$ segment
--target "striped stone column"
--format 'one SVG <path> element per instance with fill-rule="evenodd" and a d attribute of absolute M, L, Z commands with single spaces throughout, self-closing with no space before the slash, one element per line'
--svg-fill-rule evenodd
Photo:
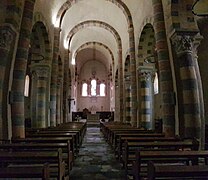
<path fill-rule="evenodd" d="M 153 110 L 152 106 L 153 102 L 153 86 L 152 88 L 153 73 L 152 69 L 142 67 L 139 68 L 140 92 L 140 103 L 141 101 L 140 110 L 140 122 L 139 126 L 146 129 L 153 129 Z"/>
<path fill-rule="evenodd" d="M 6 73 L 5 75 L 6 68 L 9 68 L 11 61 L 12 57 L 11 59 L 10 52 L 12 52 L 13 51 L 15 42 L 16 38 L 16 34 L 15 30 L 12 25 L 8 24 L 7 24 L 0 26 L 0 58 L 1 56 L 0 65 L 0 138 L 7 138 L 7 135 L 8 133 L 6 129 L 8 128 L 3 128 L 8 126 L 9 125 L 4 123 L 6 123 L 6 115 L 3 114 L 4 110 L 3 109 L 5 105 L 4 99 L 5 95 L 4 88 Z"/>
<path fill-rule="evenodd" d="M 61 78 L 60 76 L 57 81 L 57 90 L 56 105 L 56 125 L 58 125 L 62 123 L 61 112 L 61 90 L 62 89 L 61 85 L 62 87 L 61 83 L 62 85 Z"/>
<path fill-rule="evenodd" d="M 32 105 L 32 127 L 37 128 L 44 128 L 48 126 L 47 107 L 47 102 L 48 104 L 47 97 L 47 92 L 49 77 L 50 67 L 46 65 L 47 66 L 39 66 L 31 67 L 33 76 L 32 85 L 32 101 L 31 99 Z"/>
<path fill-rule="evenodd" d="M 31 88 L 30 86 L 31 92 L 31 98 L 30 105 L 31 109 L 30 107 L 31 111 L 31 127 L 36 127 L 36 121 L 37 105 L 36 107 L 37 101 L 37 80 L 38 80 L 36 71 L 31 69 L 31 86 L 30 84 Z"/>
<path fill-rule="evenodd" d="M 120 102 L 119 107 L 119 113 L 120 111 L 119 117 L 115 117 L 118 118 L 120 119 L 118 121 L 122 122 L 126 121 L 124 119 L 124 95 L 123 90 L 124 92 L 124 86 L 123 81 L 124 83 L 123 73 L 123 69 L 122 54 L 122 49 L 120 49 L 118 50 L 118 54 L 119 70 L 118 72 L 119 76 L 119 97 L 120 101 L 119 104 Z"/>
<path fill-rule="evenodd" d="M 171 68 L 169 57 L 169 53 L 168 49 L 166 33 L 163 8 L 161 0 L 152 0 L 154 13 L 154 28 L 155 32 L 156 44 L 158 60 L 160 83 L 161 104 L 162 114 L 161 114 L 163 122 L 163 130 L 167 137 L 168 136 L 174 136 L 175 134 L 175 105 L 173 88 L 173 84 Z"/>
<path fill-rule="evenodd" d="M 131 123 L 131 85 L 130 76 L 125 76 L 125 121 L 123 122 L 130 123 Z"/>
<path fill-rule="evenodd" d="M 68 122 L 69 107 L 68 105 L 69 89 L 69 50 L 67 50 L 69 49 L 65 50 L 64 63 L 64 78 L 63 83 L 64 81 L 63 86 L 63 120 L 64 124 L 66 122 Z"/>
<path fill-rule="evenodd" d="M 56 126 L 56 110 L 57 92 L 57 84 L 58 66 L 58 58 L 59 46 L 60 32 L 60 28 L 54 28 L 54 37 L 53 54 L 52 67 L 51 80 L 50 97 L 50 126 Z"/>
<path fill-rule="evenodd" d="M 133 25 L 132 25 L 128 32 L 129 32 L 129 41 L 130 47 L 129 51 L 130 55 L 130 62 L 131 80 L 131 90 L 130 88 L 131 94 L 131 112 L 130 110 L 131 118 L 131 122 L 132 126 L 136 127 L 137 125 L 137 90 L 136 73 L 136 62 L 135 49 L 135 45 L 134 30 Z"/>
<path fill-rule="evenodd" d="M 177 62 L 179 69 L 179 79 L 181 86 L 180 85 L 181 95 L 180 102 L 179 102 L 181 105 L 179 110 L 180 118 L 179 116 L 180 124 L 180 135 L 186 137 L 195 137 L 200 138 L 201 136 L 201 129 L 200 108 L 198 82 L 197 77 L 197 73 L 195 67 L 195 61 L 193 51 L 194 51 L 193 47 L 194 37 L 196 33 L 194 32 L 176 32 L 172 37 L 172 43 L 175 48 L 176 56 L 177 54 Z"/>
<path fill-rule="evenodd" d="M 22 19 L 20 31 L 19 39 L 14 67 L 13 73 L 12 94 L 12 101 L 11 108 L 12 130 L 12 137 L 15 138 L 24 138 L 25 136 L 25 128 L 24 123 L 25 119 L 24 114 L 24 89 L 25 77 L 27 66 L 28 52 L 29 50 L 30 38 L 32 27 L 33 12 L 35 1 L 36 0 L 26 0 L 25 2 Z"/>

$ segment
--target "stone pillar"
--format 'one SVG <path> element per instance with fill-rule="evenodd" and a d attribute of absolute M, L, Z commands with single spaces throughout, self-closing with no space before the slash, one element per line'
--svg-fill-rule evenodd
<path fill-rule="evenodd" d="M 68 106 L 69 90 L 69 50 L 67 50 L 69 49 L 65 50 L 64 63 L 64 78 L 63 83 L 64 81 L 63 86 L 63 123 L 68 122 L 69 106 Z"/>
<path fill-rule="evenodd" d="M 12 93 L 12 97 L 13 101 L 11 105 L 11 111 L 12 117 L 11 115 L 12 123 L 12 137 L 15 138 L 24 138 L 25 136 L 25 128 L 24 121 L 25 123 L 24 110 L 24 89 L 25 77 L 27 66 L 28 52 L 29 54 L 30 37 L 32 28 L 33 12 L 35 1 L 36 0 L 26 0 L 25 2 L 22 19 L 20 31 L 19 39 L 14 67 L 13 74 Z"/>
<path fill-rule="evenodd" d="M 61 96 L 62 82 L 60 76 L 57 81 L 57 90 L 56 105 L 56 125 L 58 125 L 62 123 L 61 114 Z"/>
<path fill-rule="evenodd" d="M 194 65 L 195 67 L 197 79 L 198 86 L 199 92 L 199 96 L 200 110 L 201 126 L 201 149 L 204 149 L 205 141 L 205 114 L 204 103 L 203 90 L 201 77 L 200 70 L 198 62 L 198 55 L 197 57 L 198 52 L 198 48 L 200 44 L 200 43 L 203 38 L 200 34 L 197 34 L 194 39 L 194 43 L 193 41 L 194 47 L 193 46 L 194 50 L 194 52 L 193 53 L 195 65 Z"/>
<path fill-rule="evenodd" d="M 123 94 L 124 89 L 124 85 L 123 82 L 124 84 L 123 68 L 122 53 L 122 49 L 119 49 L 118 52 L 118 62 L 119 72 L 118 70 L 119 74 L 118 72 L 119 76 L 119 95 L 120 93 L 119 98 L 120 99 L 119 106 L 119 117 L 115 117 L 120 119 L 116 120 L 118 121 L 123 122 L 125 121 L 124 118 L 124 92 Z"/>
<path fill-rule="evenodd" d="M 146 129 L 153 129 L 153 83 L 152 85 L 153 77 L 153 69 L 148 67 L 140 67 L 139 70 L 139 74 L 140 80 L 139 85 L 140 83 L 140 103 L 141 101 L 140 110 L 140 121 L 139 126 Z"/>
<path fill-rule="evenodd" d="M 32 105 L 32 115 L 33 113 L 32 120 L 32 127 L 37 128 L 44 128 L 48 126 L 48 122 L 47 111 L 48 111 L 47 106 L 48 101 L 47 96 L 47 89 L 49 78 L 50 67 L 46 65 L 47 66 L 43 66 L 37 65 L 39 66 L 31 67 L 33 77 L 32 84 L 33 89 L 32 90 L 32 101 L 31 99 Z"/>
<path fill-rule="evenodd" d="M 197 81 L 197 74 L 195 64 L 195 60 L 193 52 L 194 50 L 193 41 L 194 43 L 194 37 L 196 34 L 196 32 L 176 32 L 172 37 L 172 43 L 175 48 L 176 56 L 176 60 L 178 65 L 179 71 L 179 80 L 181 95 L 178 99 L 180 100 L 179 119 L 180 131 L 180 135 L 183 137 L 195 137 L 200 138 L 201 136 L 201 123 L 200 114 L 199 89 Z"/>
<path fill-rule="evenodd" d="M 130 75 L 125 75 L 125 122 L 127 123 L 131 123 L 131 86 Z"/>
<path fill-rule="evenodd" d="M 37 101 L 37 81 L 38 79 L 37 74 L 35 70 L 31 69 L 31 98 L 30 105 L 31 109 L 30 107 L 31 111 L 31 127 L 36 127 L 36 121 L 37 105 L 36 107 Z"/>
<path fill-rule="evenodd" d="M 57 83 L 58 65 L 58 58 L 59 46 L 60 32 L 60 28 L 54 28 L 54 39 L 53 52 L 52 69 L 51 78 L 50 99 L 50 126 L 56 126 L 56 113 L 57 93 Z"/>
<path fill-rule="evenodd" d="M 4 87 L 6 72 L 6 68 L 9 68 L 11 61 L 12 57 L 10 56 L 10 52 L 13 52 L 15 42 L 16 38 L 16 32 L 12 25 L 8 24 L 3 24 L 5 25 L 0 26 L 0 58 L 1 56 L 0 65 L 0 108 L 0 138 L 7 138 L 8 130 L 8 128 L 4 128 L 4 127 L 8 127 L 8 125 L 6 122 L 6 116 L 3 115 L 4 110 L 2 109 L 7 107 L 5 107 L 4 97 L 6 92 L 4 92 Z"/>
<path fill-rule="evenodd" d="M 129 41 L 130 47 L 129 51 L 130 55 L 130 62 L 131 80 L 131 90 L 130 88 L 131 94 L 131 112 L 130 110 L 131 118 L 131 122 L 132 126 L 136 127 L 137 125 L 137 90 L 136 73 L 136 65 L 135 48 L 135 44 L 134 31 L 133 24 L 129 29 Z"/>
<path fill-rule="evenodd" d="M 158 59 L 160 87 L 160 91 L 162 104 L 161 103 L 163 126 L 163 130 L 167 137 L 168 136 L 175 136 L 175 104 L 174 97 L 173 84 L 171 68 L 169 57 L 169 53 L 167 41 L 165 25 L 163 8 L 161 0 L 152 0 L 154 13 L 153 18 L 154 16 L 154 26 L 156 41 L 157 55 Z"/>

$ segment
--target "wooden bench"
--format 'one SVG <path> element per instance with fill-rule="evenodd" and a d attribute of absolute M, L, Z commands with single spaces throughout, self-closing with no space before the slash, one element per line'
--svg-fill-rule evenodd
<path fill-rule="evenodd" d="M 148 164 L 148 180 L 153 180 L 162 178 L 163 179 L 168 179 L 179 178 L 184 180 L 185 179 L 208 179 L 208 166 L 206 165 L 196 165 L 192 166 L 180 165 L 155 165 L 151 160 Z"/>
<path fill-rule="evenodd" d="M 112 144 L 113 147 L 116 148 L 118 144 L 120 138 L 123 137 L 165 137 L 165 134 L 163 133 L 145 133 L 139 132 L 141 133 L 129 132 L 115 132 L 114 138 Z"/>
<path fill-rule="evenodd" d="M 194 139 L 195 140 L 190 140 L 173 142 L 167 141 L 141 142 L 130 142 L 126 141 L 125 143 L 124 150 L 122 153 L 122 162 L 126 172 L 127 175 L 128 173 L 128 168 L 130 164 L 132 164 L 133 160 L 134 162 L 136 158 L 136 151 L 138 150 L 155 151 L 164 150 L 162 151 L 169 150 L 182 150 L 186 149 L 191 150 L 198 150 L 199 144 L 199 142 L 198 141 Z"/>
<path fill-rule="evenodd" d="M 175 142 L 178 141 L 183 141 L 179 138 L 175 137 L 164 137 L 156 136 L 159 134 L 144 134 L 146 135 L 139 134 L 139 135 L 137 138 L 136 136 L 132 137 L 127 136 L 127 137 L 120 136 L 118 142 L 116 146 L 115 153 L 120 161 L 122 157 L 122 150 L 123 152 L 125 145 L 124 147 L 124 142 L 145 142 L 164 141 L 168 142 L 169 141 Z"/>
<path fill-rule="evenodd" d="M 29 143 L 14 143 L 0 144 L 0 150 L 14 152 L 20 152 L 24 151 L 35 152 L 45 152 L 58 151 L 61 147 L 62 151 L 62 154 L 63 158 L 67 165 L 68 173 L 71 170 L 74 162 L 74 158 L 73 154 L 71 150 L 69 141 L 66 143 L 35 143 L 37 142 Z"/>
<path fill-rule="evenodd" d="M 57 150 L 59 151 L 49 152 L 28 152 L 30 151 L 24 152 L 16 152 L 0 151 L 0 163 L 1 167 L 5 168 L 10 166 L 13 167 L 19 167 L 22 165 L 35 165 L 49 163 L 50 165 L 50 169 L 51 175 L 52 177 L 56 177 L 59 180 L 60 180 L 64 179 L 65 175 L 65 162 L 63 161 L 62 154 L 62 150 L 60 149 Z"/>
<path fill-rule="evenodd" d="M 12 139 L 11 142 L 14 143 L 23 143 L 21 142 L 30 143 L 66 143 L 70 142 L 70 149 L 73 153 L 74 156 L 75 147 L 74 149 L 74 145 L 73 141 L 74 142 L 72 137 L 34 137 L 32 138 L 26 138 Z"/>
<path fill-rule="evenodd" d="M 208 158 L 208 151 L 143 151 L 137 150 L 135 159 L 132 163 L 132 173 L 134 177 L 134 179 L 138 180 L 142 177 L 147 176 L 147 164 L 150 160 L 151 161 L 168 165 L 175 163 L 179 163 L 185 165 L 198 165 L 199 157 L 200 159 L 200 161 L 205 161 L 202 163 L 207 165 L 208 161 L 207 156 Z"/>
<path fill-rule="evenodd" d="M 72 133 L 64 132 L 54 133 L 54 131 L 47 131 L 43 133 L 42 132 L 30 134 L 28 134 L 26 138 L 51 138 L 56 137 L 54 138 L 58 137 L 57 138 L 61 137 L 65 138 L 69 138 L 69 140 L 73 141 L 72 143 L 71 141 L 72 151 L 72 152 L 76 154 L 77 152 L 78 154 L 79 148 L 79 144 L 78 140 L 76 136 L 76 133 Z M 71 139 L 72 137 L 72 140 Z"/>
<path fill-rule="evenodd" d="M 10 167 L 0 168 L 0 178 L 41 178 L 43 180 L 50 180 L 51 177 L 50 176 L 49 164 L 47 163 L 43 164 L 45 165 L 39 166 L 24 166 Z"/>

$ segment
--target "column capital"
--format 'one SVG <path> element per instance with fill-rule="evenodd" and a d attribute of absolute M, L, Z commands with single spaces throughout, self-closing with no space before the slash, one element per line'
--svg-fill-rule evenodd
<path fill-rule="evenodd" d="M 198 31 L 175 31 L 172 36 L 171 38 L 172 44 L 175 48 L 175 50 L 177 54 L 178 55 L 189 52 L 192 52 L 194 47 L 194 44 L 193 44 L 195 36 L 197 35 Z"/>
<path fill-rule="evenodd" d="M 50 67 L 48 66 L 35 66 L 31 67 L 32 74 L 35 74 L 35 77 L 40 78 L 49 78 L 50 71 Z"/>
<path fill-rule="evenodd" d="M 138 73 L 139 75 L 141 80 L 143 80 L 147 81 L 152 80 L 154 76 L 156 71 L 154 67 L 142 66 L 141 65 L 138 69 Z"/>
<path fill-rule="evenodd" d="M 16 34 L 15 30 L 10 26 L 12 25 L 8 25 L 6 24 L 2 26 L 0 26 L 0 48 L 5 48 L 3 49 L 9 50 L 11 45 L 14 40 L 14 38 Z"/>

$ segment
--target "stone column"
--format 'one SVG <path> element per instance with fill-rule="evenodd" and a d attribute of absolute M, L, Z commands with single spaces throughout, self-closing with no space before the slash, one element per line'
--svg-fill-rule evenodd
<path fill-rule="evenodd" d="M 11 115 L 12 123 L 12 137 L 15 138 L 24 138 L 25 136 L 25 128 L 24 124 L 25 120 L 24 113 L 24 89 L 25 77 L 27 66 L 27 62 L 29 50 L 30 38 L 32 28 L 33 12 L 34 7 L 35 3 L 35 0 L 26 0 L 25 2 L 22 19 L 20 31 L 19 39 L 14 67 L 13 74 L 12 93 L 12 97 L 13 101 L 11 105 L 11 111 L 12 117 Z"/>
<path fill-rule="evenodd" d="M 36 71 L 31 69 L 31 98 L 30 105 L 31 109 L 30 107 L 31 111 L 31 127 L 36 127 L 36 121 L 37 105 L 36 107 L 37 101 L 37 83 L 38 77 Z"/>
<path fill-rule="evenodd" d="M 54 28 L 54 39 L 53 52 L 52 69 L 51 78 L 50 99 L 50 126 L 56 126 L 56 114 L 57 108 L 56 110 L 57 96 L 57 83 L 58 65 L 58 58 L 59 46 L 60 32 L 60 28 Z"/>
<path fill-rule="evenodd" d="M 169 57 L 169 53 L 167 41 L 165 25 L 163 8 L 161 0 L 152 0 L 154 13 L 153 18 L 154 16 L 154 26 L 156 41 L 157 54 L 158 60 L 160 83 L 160 90 L 162 105 L 161 103 L 163 126 L 163 130 L 167 137 L 168 136 L 174 136 L 175 134 L 175 104 L 174 97 L 173 84 L 171 68 Z"/>
<path fill-rule="evenodd" d="M 201 136 L 201 121 L 199 111 L 200 113 L 199 91 L 196 68 L 195 65 L 195 61 L 193 53 L 194 49 L 193 43 L 194 41 L 194 37 L 196 34 L 196 32 L 176 32 L 172 37 L 172 43 L 175 48 L 176 56 L 176 60 L 178 65 L 179 71 L 179 80 L 178 84 L 180 84 L 180 87 L 181 95 L 178 99 L 180 100 L 179 118 L 180 130 L 180 135 L 183 137 L 195 137 L 200 138 Z"/>
<path fill-rule="evenodd" d="M 130 47 L 129 51 L 130 55 L 130 62 L 131 80 L 131 90 L 130 88 L 131 94 L 131 112 L 130 110 L 131 118 L 131 122 L 132 126 L 136 127 L 137 125 L 137 91 L 136 74 L 136 65 L 135 48 L 135 44 L 134 31 L 133 24 L 129 29 L 129 41 Z"/>
<path fill-rule="evenodd" d="M 5 105 L 6 104 L 4 98 L 6 92 L 3 91 L 5 91 L 3 87 L 4 87 L 6 72 L 6 68 L 9 68 L 11 61 L 12 57 L 10 56 L 10 52 L 13 52 L 15 42 L 16 38 L 16 32 L 12 25 L 8 24 L 3 24 L 5 25 L 0 26 L 0 58 L 1 56 L 0 65 L 0 108 L 0 138 L 7 138 L 8 130 L 8 128 L 4 128 L 4 127 L 8 127 L 8 125 L 6 122 L 6 118 L 3 114 L 4 110 L 2 109 L 6 108 Z"/>
<path fill-rule="evenodd" d="M 66 51 L 65 49 L 64 64 L 64 78 L 63 83 L 64 81 L 63 86 L 63 120 L 64 124 L 66 122 L 68 122 L 69 106 L 68 106 L 69 90 L 69 53 L 70 53 L 68 49 Z"/>
<path fill-rule="evenodd" d="M 44 128 L 48 126 L 47 107 L 48 100 L 47 97 L 47 89 L 49 78 L 50 67 L 46 65 L 47 66 L 41 66 L 37 65 L 39 66 L 31 67 L 31 68 L 33 76 L 32 84 L 33 89 L 32 90 L 32 115 L 33 113 L 32 120 L 32 127 L 37 128 Z"/>
<path fill-rule="evenodd" d="M 127 123 L 131 123 L 131 84 L 130 75 L 125 75 L 125 122 Z"/>
<path fill-rule="evenodd" d="M 140 103 L 141 101 L 140 110 L 140 120 L 139 127 L 141 127 L 147 129 L 153 129 L 153 83 L 152 85 L 153 77 L 153 69 L 149 67 L 141 67 L 139 68 L 140 86 Z"/>
<path fill-rule="evenodd" d="M 56 105 L 56 125 L 58 125 L 62 123 L 61 116 L 61 96 L 62 82 L 61 77 L 59 77 L 57 81 L 57 90 Z"/>
<path fill-rule="evenodd" d="M 118 70 L 119 78 L 118 80 L 119 84 L 119 95 L 120 93 L 119 98 L 120 99 L 119 106 L 119 117 L 115 117 L 120 119 L 116 120 L 118 121 L 123 122 L 125 121 L 124 118 L 124 92 L 123 94 L 124 89 L 124 85 L 123 82 L 124 84 L 123 68 L 122 53 L 122 49 L 119 49 L 118 52 L 118 62 L 119 72 Z"/>

